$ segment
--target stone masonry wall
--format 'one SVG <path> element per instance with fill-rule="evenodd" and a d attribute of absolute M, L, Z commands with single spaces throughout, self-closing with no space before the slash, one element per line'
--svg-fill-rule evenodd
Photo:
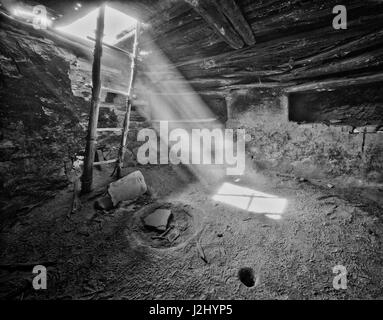
<path fill-rule="evenodd" d="M 227 128 L 246 128 L 247 132 L 251 134 L 252 140 L 247 144 L 246 149 L 249 157 L 253 160 L 254 166 L 258 169 L 271 169 L 283 172 L 291 172 L 300 176 L 317 178 L 328 177 L 353 177 L 364 181 L 377 182 L 383 182 L 383 132 L 355 134 L 352 126 L 332 125 L 319 123 L 307 124 L 300 124 L 288 121 L 288 104 L 282 91 L 277 89 L 248 89 L 234 91 L 227 99 L 228 117 Z"/>
<path fill-rule="evenodd" d="M 4 21 L 0 21 L 1 25 L 0 38 L 0 63 L 1 79 L 0 88 L 0 174 L 1 178 L 0 189 L 0 209 L 13 211 L 34 202 L 50 193 L 67 185 L 69 181 L 66 173 L 71 167 L 73 157 L 83 150 L 89 103 L 82 98 L 73 95 L 71 81 L 69 77 L 70 69 L 75 65 L 77 60 L 76 56 L 68 51 L 57 46 L 53 41 L 38 35 L 35 31 L 16 27 Z"/>

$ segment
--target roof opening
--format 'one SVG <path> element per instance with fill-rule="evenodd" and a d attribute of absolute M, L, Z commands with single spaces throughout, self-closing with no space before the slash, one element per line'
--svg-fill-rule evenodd
<path fill-rule="evenodd" d="M 116 44 L 122 37 L 134 29 L 136 24 L 136 19 L 129 16 L 116 9 L 106 6 L 105 11 L 105 22 L 104 37 L 103 42 L 112 45 Z M 94 38 L 95 34 L 97 17 L 98 15 L 98 8 L 89 13 L 85 16 L 70 24 L 66 26 L 55 28 L 58 30 L 69 34 L 75 36 L 85 39 Z"/>

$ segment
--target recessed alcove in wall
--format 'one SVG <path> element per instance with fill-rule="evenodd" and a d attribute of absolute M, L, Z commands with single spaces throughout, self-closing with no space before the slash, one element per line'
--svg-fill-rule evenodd
<path fill-rule="evenodd" d="M 356 127 L 368 125 L 383 125 L 383 81 L 348 85 L 337 85 L 333 87 L 321 88 L 313 88 L 313 89 L 301 87 L 305 90 L 299 91 L 299 88 L 287 93 L 288 113 L 289 121 L 301 123 L 324 123 L 355 126 Z"/>
<path fill-rule="evenodd" d="M 107 92 L 105 99 L 105 102 L 108 103 L 114 103 L 114 100 L 117 96 L 117 94 L 112 92 Z"/>

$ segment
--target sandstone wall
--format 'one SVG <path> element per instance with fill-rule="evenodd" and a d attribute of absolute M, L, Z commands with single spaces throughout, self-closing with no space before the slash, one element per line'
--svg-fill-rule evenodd
<path fill-rule="evenodd" d="M 71 65 L 75 65 L 77 59 L 75 55 L 64 49 L 57 47 L 52 40 L 39 36 L 35 32 L 15 27 L 1 20 L 0 44 L 1 87 L 0 96 L 1 103 L 0 114 L 0 166 L 2 207 L 13 206 L 13 202 L 8 204 L 8 199 L 13 198 L 18 205 L 25 205 L 29 199 L 38 198 L 51 191 L 64 186 L 68 183 L 66 172 L 71 166 L 71 158 L 80 152 L 83 146 L 85 134 L 85 129 L 83 125 L 86 121 L 89 104 L 82 98 L 73 95 L 69 76 Z"/>
<path fill-rule="evenodd" d="M 364 128 L 371 132 L 364 133 L 362 127 L 357 131 L 352 125 L 337 125 L 321 123 L 310 123 L 300 124 L 289 120 L 287 99 L 281 90 L 275 89 L 234 90 L 227 100 L 228 106 L 228 118 L 227 127 L 234 128 L 245 128 L 252 136 L 252 140 L 247 144 L 246 149 L 249 157 L 253 159 L 254 166 L 259 169 L 269 168 L 283 172 L 292 172 L 301 176 L 318 178 L 325 177 L 354 177 L 364 181 L 383 182 L 383 134 L 380 130 L 371 131 L 369 125 Z"/>

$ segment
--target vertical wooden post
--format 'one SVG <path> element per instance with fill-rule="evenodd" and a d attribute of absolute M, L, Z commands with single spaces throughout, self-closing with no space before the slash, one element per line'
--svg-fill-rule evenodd
<path fill-rule="evenodd" d="M 126 104 L 126 110 L 124 119 L 123 130 L 119 152 L 118 157 L 116 164 L 117 174 L 117 178 L 121 178 L 121 172 L 123 165 L 124 157 L 126 150 L 127 137 L 129 130 L 130 119 L 131 109 L 131 95 L 135 77 L 136 73 L 136 62 L 138 47 L 138 40 L 140 32 L 140 24 L 141 23 L 137 22 L 135 32 L 135 38 L 133 46 L 133 52 L 131 64 L 131 70 L 129 83 Z"/>
<path fill-rule="evenodd" d="M 92 94 L 89 118 L 88 130 L 85 153 L 84 166 L 82 178 L 82 192 L 85 193 L 92 191 L 93 173 L 93 165 L 96 147 L 97 131 L 101 85 L 101 67 L 102 47 L 104 28 L 105 4 L 103 4 L 99 10 L 97 21 L 96 38 L 94 53 L 94 58 L 92 68 Z"/>

